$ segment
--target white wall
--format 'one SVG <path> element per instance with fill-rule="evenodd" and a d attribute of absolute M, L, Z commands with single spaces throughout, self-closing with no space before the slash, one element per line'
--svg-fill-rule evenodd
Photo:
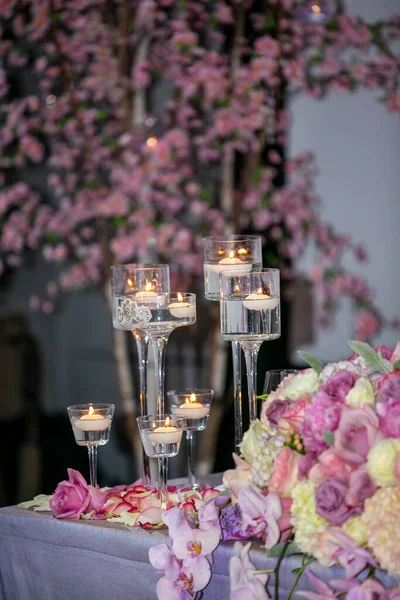
<path fill-rule="evenodd" d="M 320 175 L 317 181 L 317 191 L 322 201 L 321 209 L 324 219 L 332 224 L 339 231 L 349 233 L 353 239 L 366 244 L 370 259 L 366 266 L 361 266 L 350 256 L 346 258 L 345 265 L 358 271 L 365 276 L 376 291 L 377 303 L 388 319 L 400 315 L 400 237 L 399 233 L 400 219 L 400 119 L 375 100 L 379 93 L 361 91 L 351 95 L 335 91 L 324 102 L 301 97 L 292 104 L 293 124 L 291 146 L 291 153 L 307 149 L 316 153 Z M 334 330 L 316 332 L 315 343 L 306 349 L 325 361 L 345 356 L 348 352 L 347 341 L 352 335 L 350 306 L 346 304 L 341 311 Z M 400 12 L 400 0 L 347 0 L 349 13 L 371 20 L 383 19 Z M 378 341 L 392 346 L 400 336 L 400 332 L 386 331 Z M 311 264 L 312 252 L 299 262 L 299 268 L 305 269 Z"/>

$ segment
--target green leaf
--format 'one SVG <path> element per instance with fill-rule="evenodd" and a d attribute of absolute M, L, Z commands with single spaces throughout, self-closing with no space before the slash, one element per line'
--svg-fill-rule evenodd
<path fill-rule="evenodd" d="M 298 351 L 299 356 L 313 368 L 316 373 L 319 374 L 322 372 L 325 366 L 319 359 L 308 353 L 303 351 Z"/>
<path fill-rule="evenodd" d="M 396 361 L 393 365 L 393 370 L 397 370 L 400 369 L 400 360 Z"/>
<path fill-rule="evenodd" d="M 276 27 L 276 20 L 273 14 L 269 14 L 267 18 L 266 25 L 265 25 L 267 29 L 272 29 Z"/>
<path fill-rule="evenodd" d="M 108 113 L 107 112 L 103 110 L 99 110 L 98 112 L 97 110 L 96 120 L 99 122 L 105 121 L 108 117 Z"/>
<path fill-rule="evenodd" d="M 210 186 L 208 187 L 203 187 L 200 192 L 200 196 L 203 201 L 209 204 L 212 204 L 213 198 L 213 192 L 211 187 Z"/>
<path fill-rule="evenodd" d="M 368 343 L 361 342 L 352 340 L 354 341 L 349 341 L 349 347 L 356 353 L 360 355 L 367 365 L 372 367 L 376 371 L 388 373 L 392 371 L 392 367 L 389 361 L 383 358 L 380 352 L 375 351 Z"/>
<path fill-rule="evenodd" d="M 43 234 L 43 241 L 50 244 L 56 244 L 60 242 L 61 238 L 59 234 L 53 232 L 47 231 L 46 230 Z"/>
<path fill-rule="evenodd" d="M 266 549 L 266 554 L 270 557 L 276 557 L 280 556 L 284 547 L 286 542 L 282 542 L 269 549 Z M 301 550 L 300 550 L 295 542 L 291 542 L 288 546 L 284 556 L 288 556 L 294 554 L 301 554 Z"/>
<path fill-rule="evenodd" d="M 260 395 L 255 398 L 258 400 L 264 401 L 268 398 L 269 394 L 262 394 L 264 395 Z"/>
<path fill-rule="evenodd" d="M 334 441 L 334 436 L 333 432 L 324 430 L 323 433 L 323 438 L 330 448 L 333 445 Z"/>

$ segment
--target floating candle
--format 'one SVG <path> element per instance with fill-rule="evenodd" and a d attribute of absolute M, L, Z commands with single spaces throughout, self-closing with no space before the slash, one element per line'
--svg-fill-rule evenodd
<path fill-rule="evenodd" d="M 92 406 L 89 407 L 89 412 L 81 417 L 81 418 L 74 421 L 74 426 L 78 429 L 82 431 L 102 431 L 107 429 L 111 424 L 111 419 L 95 412 Z"/>
<path fill-rule="evenodd" d="M 183 296 L 178 292 L 178 302 L 174 302 L 169 305 L 169 310 L 172 315 L 177 318 L 192 318 L 196 316 L 196 309 L 195 305 L 187 302 L 183 302 Z"/>
<path fill-rule="evenodd" d="M 157 302 L 158 295 L 154 290 L 152 285 L 150 281 L 149 283 L 147 283 L 144 290 L 140 291 L 135 294 L 135 299 L 140 301 L 144 301 L 152 303 Z"/>
<path fill-rule="evenodd" d="M 242 261 L 242 260 L 235 255 L 234 251 L 230 251 L 229 256 L 224 258 L 220 260 L 218 264 L 207 264 L 206 268 L 210 271 L 218 273 L 229 271 L 240 273 L 247 273 L 251 271 L 252 267 L 252 263 Z"/>
<path fill-rule="evenodd" d="M 280 297 L 272 297 L 266 294 L 262 293 L 261 287 L 256 293 L 251 294 L 247 296 L 243 302 L 243 306 L 250 310 L 272 310 L 278 306 L 280 301 Z"/>
<path fill-rule="evenodd" d="M 168 416 L 165 423 L 165 426 L 161 426 L 156 428 L 149 434 L 149 438 L 154 447 L 156 444 L 173 444 L 180 443 L 182 435 L 182 431 L 175 427 L 170 425 L 170 420 Z"/>
<path fill-rule="evenodd" d="M 185 402 L 174 410 L 174 413 L 178 416 L 183 417 L 186 419 L 200 419 L 205 417 L 210 413 L 210 408 L 199 402 L 196 402 L 196 394 L 192 393 L 189 399 L 187 397 Z"/>

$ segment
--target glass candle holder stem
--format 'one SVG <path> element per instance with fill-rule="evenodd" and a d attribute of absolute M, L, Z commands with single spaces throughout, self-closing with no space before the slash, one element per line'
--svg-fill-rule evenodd
<path fill-rule="evenodd" d="M 162 508 L 166 508 L 168 501 L 168 457 L 158 457 L 158 469 L 159 473 L 158 480 L 158 499 L 160 500 Z"/>
<path fill-rule="evenodd" d="M 94 487 L 97 487 L 97 446 L 93 445 L 89 445 L 91 446 L 88 446 L 89 468 L 90 478 L 90 485 Z"/>
<path fill-rule="evenodd" d="M 195 431 L 186 431 L 186 435 L 188 448 L 188 484 L 193 490 L 198 489 L 199 485 L 196 483 L 195 470 Z"/>
<path fill-rule="evenodd" d="M 235 433 L 235 452 L 239 455 L 239 445 L 242 441 L 243 437 L 243 422 L 242 399 L 242 392 L 241 377 L 242 373 L 241 364 L 241 347 L 238 341 L 232 341 L 233 374 L 234 378 L 234 411 Z"/>
<path fill-rule="evenodd" d="M 257 406 L 256 402 L 257 390 L 257 361 L 259 349 L 262 344 L 254 343 L 243 343 L 242 345 L 245 357 L 248 387 L 249 409 L 249 419 L 251 421 L 257 418 Z"/>
<path fill-rule="evenodd" d="M 140 413 L 142 417 L 148 414 L 147 396 L 147 382 L 148 360 L 148 355 L 149 337 L 145 331 L 138 329 L 132 331 L 136 342 L 138 357 L 139 368 L 140 400 Z M 142 448 L 142 485 L 148 488 L 151 487 L 150 464 L 150 459 Z"/>
<path fill-rule="evenodd" d="M 152 342 L 155 364 L 156 387 L 157 407 L 157 414 L 160 415 L 164 413 L 165 395 L 165 368 L 166 346 L 168 339 L 168 335 L 163 335 L 161 336 L 156 336 L 152 337 Z"/>

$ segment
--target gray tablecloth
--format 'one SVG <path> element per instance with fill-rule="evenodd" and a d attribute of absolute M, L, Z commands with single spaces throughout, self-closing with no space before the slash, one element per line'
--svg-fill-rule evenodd
<path fill-rule="evenodd" d="M 132 529 L 102 521 L 59 521 L 47 513 L 38 513 L 13 507 L 0 509 L 0 600 L 156 600 L 155 585 L 160 576 L 148 562 L 148 551 L 151 546 L 168 541 L 167 530 L 147 531 L 137 528 Z M 232 543 L 223 543 L 216 551 L 211 582 L 205 591 L 204 600 L 229 600 L 229 585 L 228 566 L 232 551 Z M 281 566 L 280 589 L 281 600 L 285 598 L 294 578 L 292 570 L 301 564 L 299 557 L 288 557 Z M 258 547 L 251 554 L 255 566 L 260 569 L 274 568 L 275 559 L 266 559 L 262 549 Z M 321 569 L 313 564 L 312 569 L 327 581 L 333 578 L 343 578 L 345 574 L 339 569 Z M 303 576 L 300 587 L 304 589 L 310 589 L 307 577 Z M 391 584 L 395 583 L 385 578 Z"/>

